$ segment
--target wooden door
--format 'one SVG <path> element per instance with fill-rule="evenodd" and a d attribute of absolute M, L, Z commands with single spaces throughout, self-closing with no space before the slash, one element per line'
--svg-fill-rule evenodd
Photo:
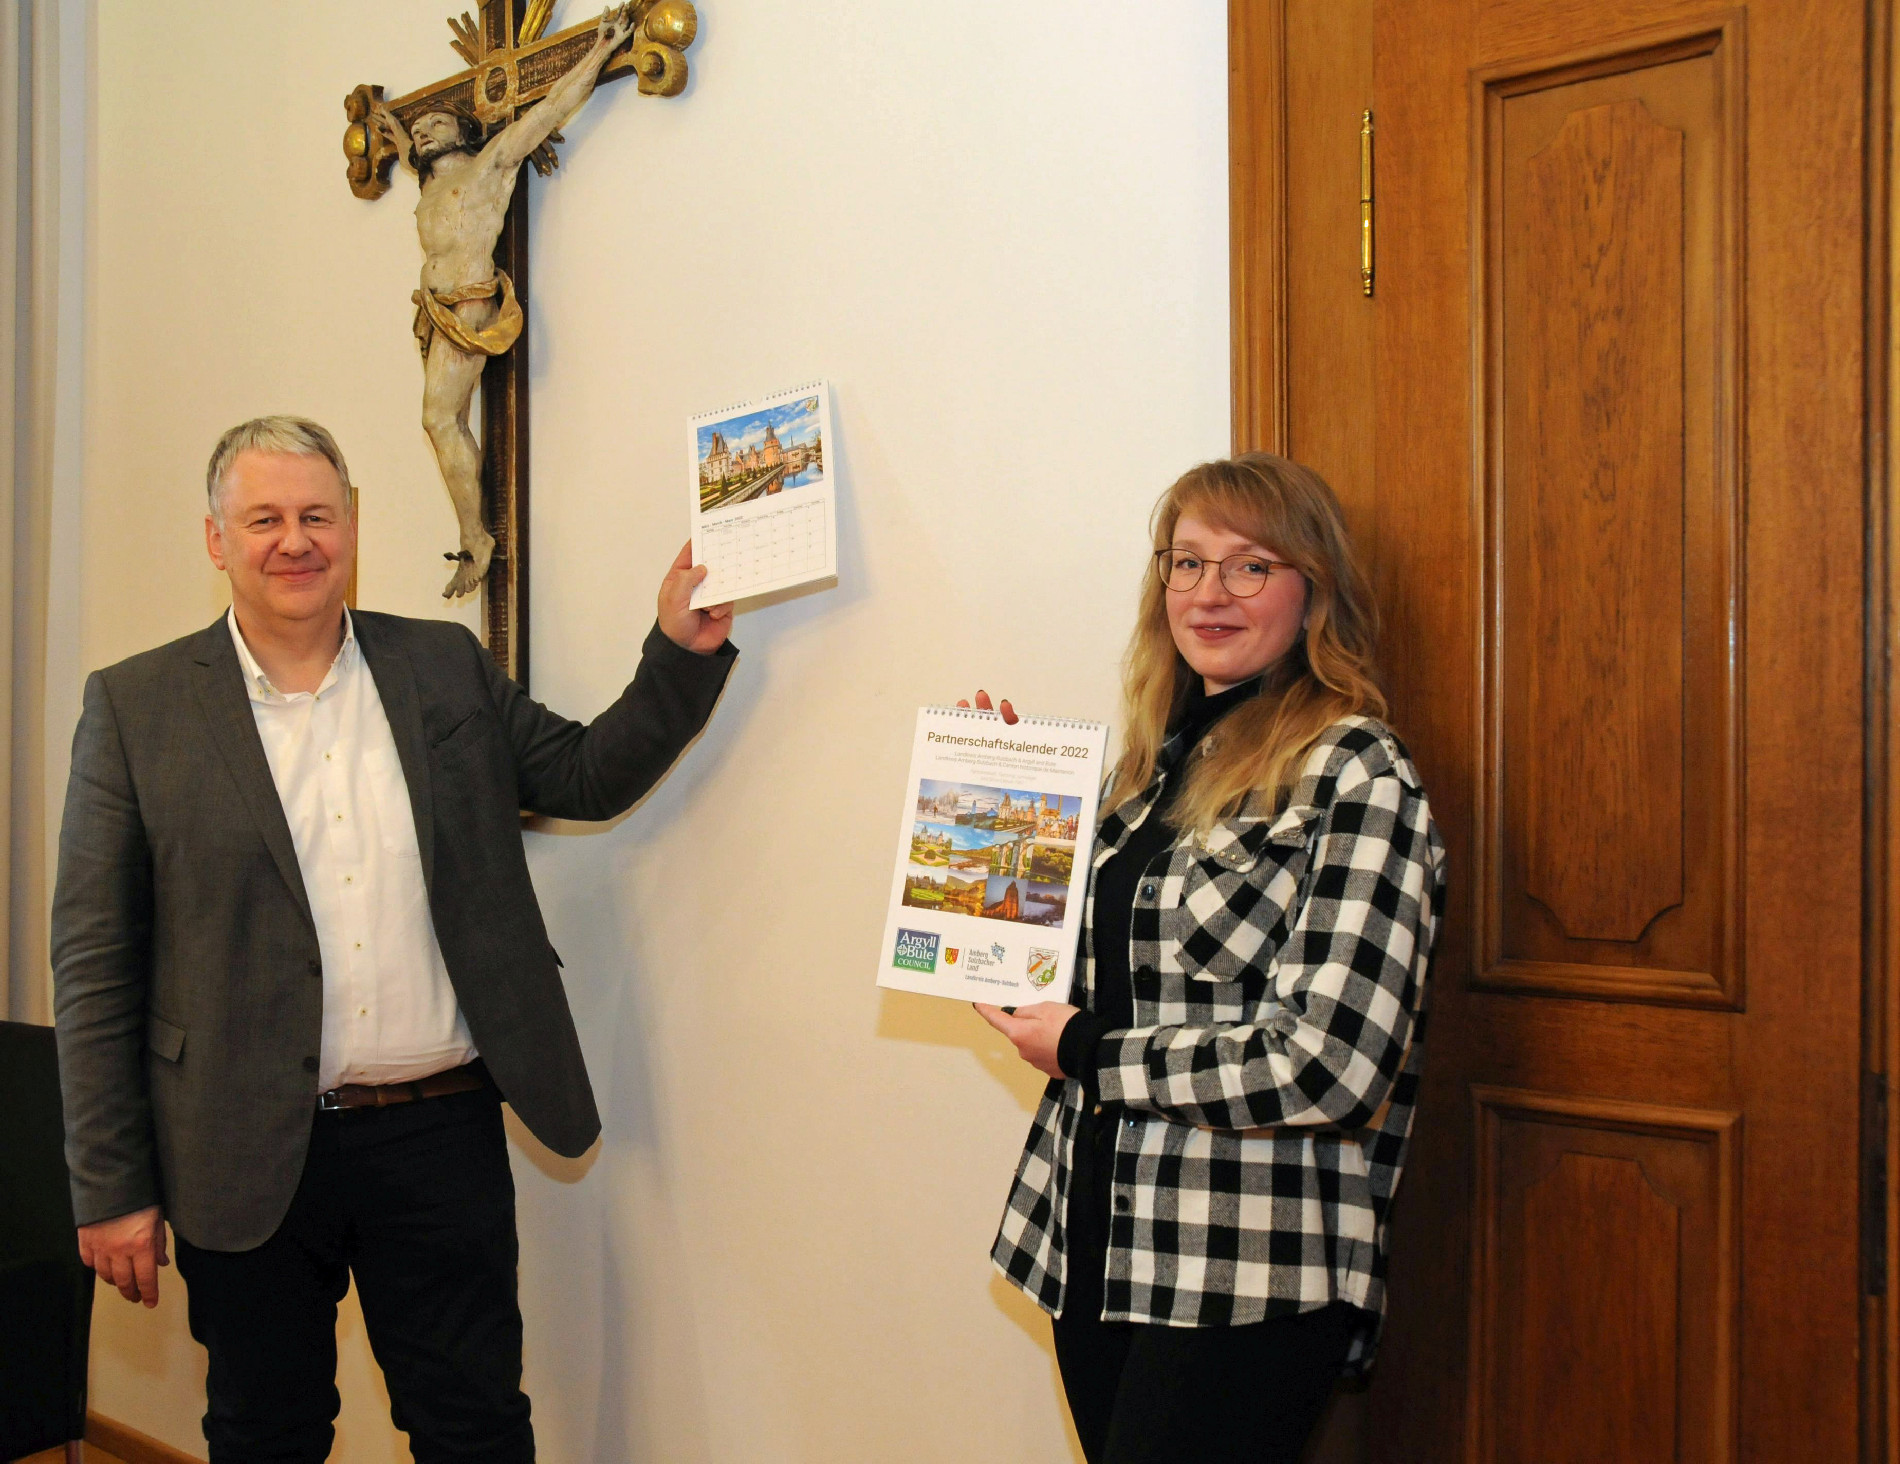
<path fill-rule="evenodd" d="M 1237 439 L 1310 461 L 1338 487 L 1381 592 L 1395 718 L 1422 766 L 1451 854 L 1451 915 L 1437 955 L 1424 1099 L 1395 1222 L 1390 1330 L 1370 1395 L 1344 1403 L 1325 1457 L 1511 1464 L 1850 1460 L 1860 1452 L 1860 1088 L 1863 1063 L 1864 423 L 1867 11 L 1848 0 L 1233 0 Z M 1370 109 L 1376 165 L 1373 294 L 1361 289 L 1360 130 Z"/>

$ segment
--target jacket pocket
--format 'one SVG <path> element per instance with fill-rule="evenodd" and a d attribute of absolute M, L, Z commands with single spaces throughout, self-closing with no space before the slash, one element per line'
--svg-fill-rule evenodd
<path fill-rule="evenodd" d="M 1306 847 L 1312 827 L 1323 811 L 1307 804 L 1292 804 L 1271 819 L 1243 813 L 1220 821 L 1194 839 L 1202 855 L 1230 872 L 1244 876 L 1251 872 L 1264 854 L 1272 854 L 1277 862 L 1284 863 L 1292 850 Z"/>
<path fill-rule="evenodd" d="M 186 1029 L 154 1014 L 148 1014 L 148 1048 L 156 1056 L 167 1062 L 176 1063 L 181 1059 L 186 1037 Z"/>
<path fill-rule="evenodd" d="M 431 754 L 440 757 L 453 755 L 480 738 L 485 728 L 491 724 L 492 718 L 484 715 L 486 709 L 476 705 L 459 717 L 439 736 L 433 738 L 429 744 Z"/>
<path fill-rule="evenodd" d="M 1183 974 L 1191 980 L 1247 983 L 1252 989 L 1264 990 L 1265 971 L 1285 938 L 1307 863 L 1305 847 L 1270 844 L 1242 870 L 1189 846 L 1178 884 L 1179 904 L 1162 912 L 1161 929 L 1165 949 L 1171 948 Z"/>

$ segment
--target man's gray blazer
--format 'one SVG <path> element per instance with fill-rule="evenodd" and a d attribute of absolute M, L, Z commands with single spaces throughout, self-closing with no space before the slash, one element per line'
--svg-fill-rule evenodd
<path fill-rule="evenodd" d="M 239 1250 L 262 1244 L 282 1221 L 301 1174 L 313 1116 L 323 1002 L 319 945 L 296 856 L 225 619 L 207 629 L 92 674 L 74 742 L 52 918 L 56 1018 L 75 1216 L 83 1225 L 161 1202 L 174 1229 L 200 1248 Z M 733 651 L 699 657 L 652 630 L 632 685 L 588 727 L 556 716 L 499 673 L 476 639 L 456 624 L 355 611 L 354 632 L 387 714 L 411 800 L 435 930 L 464 1018 L 490 1072 L 526 1127 L 559 1154 L 580 1154 L 600 1131 L 597 1109 L 524 856 L 519 810 L 588 821 L 616 816 L 652 786 L 706 722 L 732 664 Z"/>

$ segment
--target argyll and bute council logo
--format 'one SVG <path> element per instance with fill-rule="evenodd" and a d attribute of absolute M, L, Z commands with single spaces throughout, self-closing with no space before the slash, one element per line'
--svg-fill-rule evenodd
<path fill-rule="evenodd" d="M 892 967 L 928 973 L 935 973 L 940 939 L 937 933 L 900 928 L 897 934 L 892 960 Z"/>

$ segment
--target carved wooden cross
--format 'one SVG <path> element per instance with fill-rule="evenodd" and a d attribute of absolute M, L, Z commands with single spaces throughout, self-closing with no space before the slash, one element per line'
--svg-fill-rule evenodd
<path fill-rule="evenodd" d="M 489 358 L 482 373 L 482 483 L 486 526 L 497 542 L 483 589 L 484 640 L 503 671 L 525 685 L 528 677 L 529 366 L 525 331 L 506 353 Z M 406 129 L 431 111 L 466 113 L 485 127 L 504 125 L 537 102 L 595 43 L 594 20 L 546 36 L 554 0 L 480 0 L 479 20 L 449 20 L 454 50 L 468 63 L 464 70 L 385 104 Z M 687 82 L 685 51 L 696 35 L 697 17 L 690 0 L 636 0 L 633 38 L 601 68 L 599 82 L 635 75 L 643 94 L 677 96 Z M 389 190 L 397 149 L 370 121 L 370 112 L 384 98 L 381 86 L 357 86 L 344 102 L 349 125 L 343 138 L 351 189 L 359 197 L 373 201 Z M 495 264 L 511 278 L 524 313 L 529 307 L 528 174 L 522 167 L 495 251 Z M 558 165 L 552 144 L 562 140 L 557 131 L 529 159 L 544 177 Z"/>

